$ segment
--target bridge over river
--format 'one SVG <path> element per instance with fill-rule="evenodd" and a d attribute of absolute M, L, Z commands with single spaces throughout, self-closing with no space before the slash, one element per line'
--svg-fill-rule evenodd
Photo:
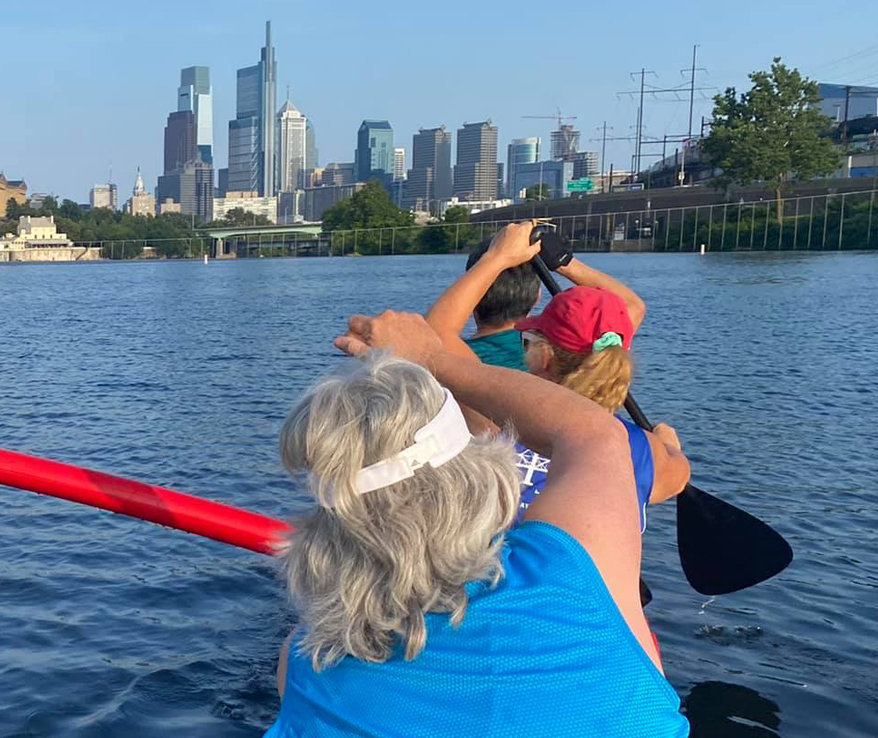
<path fill-rule="evenodd" d="M 284 225 L 208 227 L 200 230 L 201 234 L 212 239 L 212 254 L 217 258 L 237 258 L 268 256 L 329 256 L 330 239 L 328 234 L 322 234 L 320 223 L 294 223 Z"/>

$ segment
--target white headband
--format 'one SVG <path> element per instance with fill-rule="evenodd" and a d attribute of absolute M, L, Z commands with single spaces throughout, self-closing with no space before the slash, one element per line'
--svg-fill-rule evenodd
<path fill-rule="evenodd" d="M 415 433 L 415 443 L 389 458 L 378 462 L 360 470 L 356 478 L 356 493 L 363 494 L 392 485 L 398 482 L 413 477 L 416 470 L 427 464 L 434 468 L 439 467 L 458 455 L 467 445 L 472 438 L 460 407 L 449 390 L 445 389 L 445 400 L 441 409 L 434 418 Z"/>

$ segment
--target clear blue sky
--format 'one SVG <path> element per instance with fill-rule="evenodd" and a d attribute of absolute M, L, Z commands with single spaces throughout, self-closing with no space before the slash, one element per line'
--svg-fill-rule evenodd
<path fill-rule="evenodd" d="M 699 44 L 699 65 L 709 70 L 699 83 L 721 88 L 746 85 L 747 72 L 768 67 L 775 54 L 819 81 L 878 83 L 878 46 L 874 37 L 878 8 L 868 3 L 844 10 L 824 0 L 648 3 L 539 2 L 476 0 L 442 2 L 324 0 L 320 2 L 242 0 L 119 2 L 50 0 L 4 8 L 0 25 L 4 60 L 0 132 L 0 169 L 11 179 L 24 178 L 31 189 L 85 202 L 91 185 L 107 180 L 110 163 L 123 200 L 129 196 L 138 164 L 150 191 L 162 166 L 163 127 L 168 113 L 175 109 L 180 67 L 209 65 L 214 93 L 215 166 L 226 165 L 228 120 L 235 115 L 235 69 L 258 62 L 266 19 L 272 19 L 277 53 L 279 105 L 289 83 L 294 104 L 314 121 L 321 163 L 352 160 L 357 128 L 363 118 L 388 118 L 394 127 L 396 146 L 405 146 L 410 166 L 411 135 L 419 128 L 444 124 L 454 131 L 464 122 L 490 118 L 499 126 L 501 162 L 510 138 L 541 135 L 546 149 L 552 121 L 522 119 L 526 114 L 551 114 L 559 107 L 583 131 L 583 147 L 599 149 L 601 143 L 588 141 L 605 118 L 618 136 L 633 133 L 637 101 L 615 93 L 636 88 L 628 73 L 645 66 L 659 74 L 649 82 L 665 88 L 685 83 L 679 71 L 690 63 L 693 43 Z M 688 125 L 688 105 L 646 100 L 646 133 L 656 136 L 684 131 Z M 631 143 L 608 144 L 607 162 L 626 169 L 630 162 Z M 709 100 L 696 103 L 696 120 L 710 112 Z"/>

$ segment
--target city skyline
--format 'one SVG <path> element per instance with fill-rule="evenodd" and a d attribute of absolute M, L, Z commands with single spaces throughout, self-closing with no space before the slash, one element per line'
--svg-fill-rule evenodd
<path fill-rule="evenodd" d="M 82 9 L 60 4 L 48 19 L 35 9 L 10 8 L 5 19 L 8 58 L 25 60 L 10 77 L 8 94 L 29 104 L 11 107 L 0 124 L 7 145 L 0 152 L 0 167 L 9 179 L 26 179 L 31 192 L 45 191 L 83 203 L 93 183 L 107 181 L 108 170 L 126 191 L 140 165 L 149 190 L 162 172 L 162 131 L 168 112 L 178 108 L 174 86 L 166 84 L 191 65 L 209 66 L 214 106 L 214 167 L 226 167 L 227 121 L 235 117 L 235 71 L 251 62 L 263 39 L 264 20 L 272 19 L 279 64 L 277 82 L 291 85 L 291 100 L 312 119 L 320 140 L 320 162 L 350 162 L 357 126 L 365 117 L 390 120 L 397 140 L 407 144 L 418 129 L 443 125 L 455 132 L 463 122 L 492 119 L 499 129 L 499 150 L 504 152 L 512 138 L 541 137 L 546 148 L 553 122 L 521 119 L 523 115 L 561 113 L 578 116 L 575 125 L 582 133 L 582 148 L 598 148 L 596 127 L 606 119 L 614 137 L 630 135 L 638 101 L 616 93 L 636 88 L 628 74 L 644 66 L 660 73 L 655 84 L 672 87 L 686 82 L 679 72 L 691 61 L 691 44 L 700 43 L 698 64 L 710 70 L 699 82 L 721 89 L 730 84 L 745 86 L 747 72 L 767 68 L 775 54 L 817 81 L 865 84 L 878 80 L 865 24 L 854 29 L 817 2 L 803 2 L 794 14 L 748 2 L 712 11 L 709 24 L 693 3 L 669 2 L 665 13 L 641 28 L 626 29 L 626 50 L 622 50 L 611 8 L 576 8 L 567 12 L 570 27 L 603 27 L 610 32 L 595 35 L 586 46 L 572 42 L 548 17 L 535 16 L 528 35 L 559 39 L 557 47 L 519 66 L 498 67 L 497 45 L 483 43 L 486 31 L 499 40 L 518 30 L 515 20 L 524 3 L 508 3 L 502 8 L 453 4 L 425 30 L 423 11 L 412 12 L 409 5 L 392 1 L 375 17 L 352 8 L 344 13 L 321 7 L 303 9 L 264 2 L 251 2 L 245 22 L 231 12 L 235 4 L 217 1 L 207 19 L 197 9 L 158 1 L 155 10 L 173 12 L 177 22 L 137 21 L 109 2 L 99 0 Z M 647 100 L 644 118 L 650 136 L 685 129 L 688 105 Z M 371 48 L 360 64 L 356 45 L 349 42 L 390 23 L 394 29 L 394 49 Z M 161 49 L 147 65 L 105 65 L 105 59 L 123 55 L 146 38 Z M 424 51 L 425 34 L 436 41 L 451 38 L 468 49 L 465 59 Z M 60 131 L 32 111 L 41 107 L 66 109 L 75 123 Z M 631 142 L 607 142 L 607 166 L 629 167 Z M 695 121 L 708 114 L 712 103 L 696 99 Z M 834 34 L 846 40 L 843 46 L 823 43 Z M 329 60 L 323 52 L 329 41 L 337 51 Z M 474 67 L 487 73 L 491 83 L 472 73 Z M 752 12 L 761 19 L 758 25 L 747 21 Z M 833 62 L 849 55 L 854 57 L 843 64 Z M 104 72 L 92 74 L 98 63 Z M 115 94 L 102 94 L 109 85 Z"/>

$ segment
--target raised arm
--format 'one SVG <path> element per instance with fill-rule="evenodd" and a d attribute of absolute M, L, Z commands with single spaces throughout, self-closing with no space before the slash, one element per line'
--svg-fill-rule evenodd
<path fill-rule="evenodd" d="M 657 666 L 658 660 L 639 601 L 639 580 L 641 547 L 638 512 L 626 432 L 620 423 L 596 404 L 563 387 L 518 371 L 491 366 L 455 355 L 443 347 L 439 339 L 419 315 L 386 312 L 377 318 L 351 317 L 349 333 L 335 340 L 338 348 L 357 356 L 374 347 L 392 348 L 398 355 L 428 367 L 442 384 L 449 388 L 458 400 L 501 425 L 512 421 L 525 445 L 552 459 L 547 486 L 529 508 L 525 518 L 546 521 L 568 532 L 589 552 L 630 628 Z"/>
<path fill-rule="evenodd" d="M 646 306 L 644 302 L 635 292 L 622 282 L 598 270 L 593 268 L 574 258 L 565 266 L 558 267 L 557 271 L 578 286 L 583 286 L 603 288 L 616 294 L 625 302 L 635 333 L 646 315 Z"/>
<path fill-rule="evenodd" d="M 487 252 L 467 271 L 442 293 L 426 314 L 426 320 L 447 347 L 454 352 L 463 355 L 458 344 L 465 344 L 460 337 L 461 332 L 478 304 L 500 274 L 506 269 L 517 266 L 529 260 L 539 252 L 539 244 L 531 246 L 529 242 L 534 220 L 508 225 L 495 235 Z"/>

